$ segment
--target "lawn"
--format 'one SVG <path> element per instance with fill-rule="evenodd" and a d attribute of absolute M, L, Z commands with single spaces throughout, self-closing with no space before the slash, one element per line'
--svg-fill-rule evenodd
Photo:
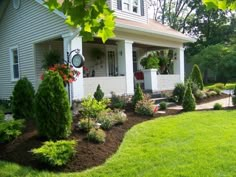
<path fill-rule="evenodd" d="M 224 89 L 229 90 L 233 90 L 235 88 L 236 82 L 233 82 L 229 83 L 225 84 L 227 85 L 221 84 L 224 85 Z M 217 84 L 210 84 L 205 86 L 206 89 L 208 89 L 212 88 L 216 86 L 216 88 L 219 83 L 215 83 Z"/>
<path fill-rule="evenodd" d="M 166 117 L 145 122 L 133 127 L 126 135 L 124 140 L 117 153 L 110 158 L 104 165 L 79 173 L 62 173 L 58 174 L 46 172 L 40 172 L 10 163 L 0 162 L 0 177 L 11 176 L 30 176 L 34 177 L 39 176 L 81 176 L 92 177 L 101 176 L 118 177 L 122 176 L 127 177 L 139 176 L 172 177 L 170 176 L 195 177 L 207 176 L 210 177 L 236 176 L 236 111 L 207 111 L 205 112 L 195 112 Z"/>

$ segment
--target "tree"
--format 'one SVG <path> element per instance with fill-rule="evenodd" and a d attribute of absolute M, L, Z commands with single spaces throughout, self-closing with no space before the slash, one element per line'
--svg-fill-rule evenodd
<path fill-rule="evenodd" d="M 56 0 L 46 0 L 45 3 L 49 8 L 52 11 L 56 9 L 62 12 L 63 12 L 66 17 L 66 23 L 71 26 L 80 29 L 80 36 L 83 36 L 83 39 L 88 40 L 92 40 L 95 35 L 96 35 L 101 38 L 104 43 L 108 38 L 115 36 L 114 35 L 114 33 L 115 23 L 113 11 L 109 8 L 106 2 L 106 0 L 64 0 L 61 4 L 60 2 L 62 1 Z"/>
<path fill-rule="evenodd" d="M 224 10 L 228 9 L 235 10 L 236 8 L 236 1 L 234 0 L 203 0 L 203 3 L 206 4 L 209 9 L 220 9 Z"/>
<path fill-rule="evenodd" d="M 174 0 L 176 1 L 170 0 L 150 0 L 148 1 L 149 5 L 149 9 L 150 7 L 153 11 L 153 18 L 157 21 L 161 22 L 162 24 L 166 24 L 175 29 L 179 31 L 185 32 L 185 28 L 187 20 L 192 13 L 193 13 L 197 6 L 195 5 L 198 5 L 194 2 L 197 0 Z"/>

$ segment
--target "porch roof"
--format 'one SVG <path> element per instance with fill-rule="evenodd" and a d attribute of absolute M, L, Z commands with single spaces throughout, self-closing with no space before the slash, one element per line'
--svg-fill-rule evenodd
<path fill-rule="evenodd" d="M 188 42 L 194 42 L 197 40 L 193 38 L 192 38 L 169 27 L 164 25 L 157 22 L 150 18 L 148 24 L 143 23 L 139 23 L 137 22 L 119 18 L 116 18 L 116 27 L 124 28 L 129 30 L 138 31 L 142 33 L 148 33 L 152 35 L 156 35 L 168 38 L 175 39 L 175 40 L 183 42 L 183 43 Z"/>

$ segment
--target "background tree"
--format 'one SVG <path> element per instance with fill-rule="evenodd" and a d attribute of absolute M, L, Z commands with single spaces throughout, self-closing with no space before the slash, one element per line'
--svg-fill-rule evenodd
<path fill-rule="evenodd" d="M 208 8 L 212 8 L 216 9 L 218 8 L 223 10 L 228 9 L 235 10 L 236 8 L 236 1 L 234 0 L 203 0 L 204 4 L 206 4 Z"/>
<path fill-rule="evenodd" d="M 46 0 L 45 3 L 49 8 L 52 11 L 56 9 L 62 12 L 63 12 L 66 17 L 66 23 L 69 25 L 80 29 L 80 36 L 83 36 L 84 41 L 85 40 L 92 40 L 95 35 L 101 38 L 104 43 L 108 38 L 115 36 L 114 35 L 115 22 L 113 12 L 108 6 L 106 2 L 106 0 L 64 0 L 61 4 L 59 0 Z"/>

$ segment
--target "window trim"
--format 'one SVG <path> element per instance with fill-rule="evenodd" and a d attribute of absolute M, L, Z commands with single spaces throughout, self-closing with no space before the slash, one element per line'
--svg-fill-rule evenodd
<path fill-rule="evenodd" d="M 137 10 L 137 14 L 136 12 L 133 12 L 133 6 L 134 8 L 133 1 L 135 0 L 128 0 L 130 1 L 129 6 L 130 9 L 128 10 L 124 9 L 124 4 L 128 4 L 124 2 L 126 1 L 122 0 L 122 11 L 128 12 L 136 15 L 141 15 L 141 0 L 138 0 Z"/>
<path fill-rule="evenodd" d="M 20 60 L 19 49 L 18 45 L 14 46 L 9 48 L 10 63 L 11 80 L 13 82 L 15 82 L 19 80 L 20 78 Z M 17 49 L 15 50 L 17 50 L 18 60 L 18 73 L 19 77 L 18 78 L 14 78 L 14 71 L 13 67 L 14 61 L 13 50 Z"/>

